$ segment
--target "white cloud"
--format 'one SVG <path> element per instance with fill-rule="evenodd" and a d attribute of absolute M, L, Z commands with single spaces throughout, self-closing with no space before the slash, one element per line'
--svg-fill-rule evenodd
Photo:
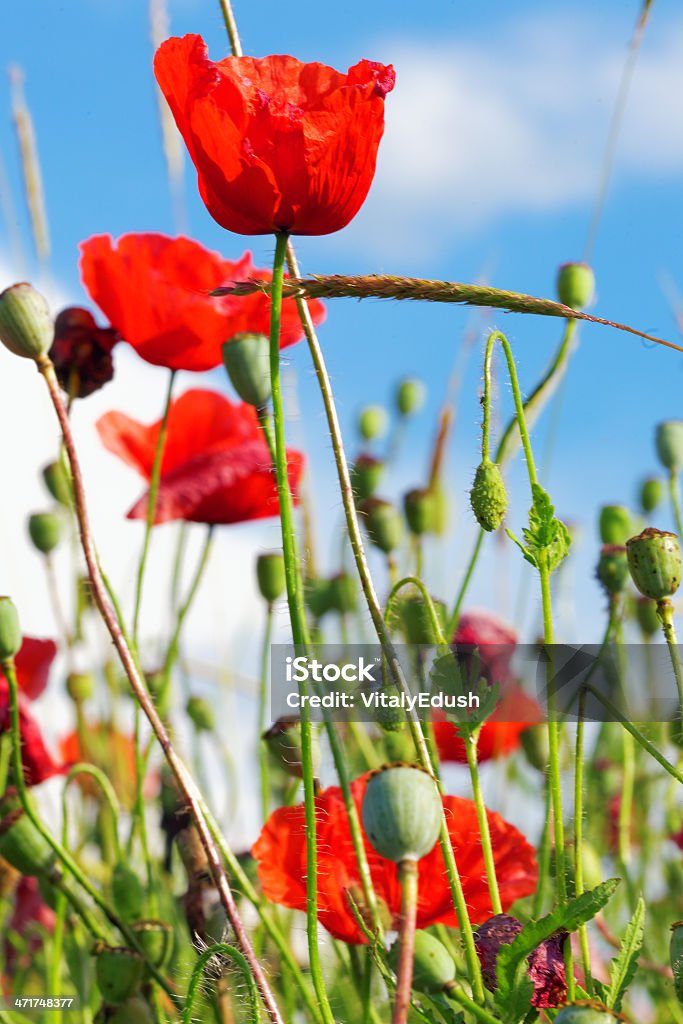
<path fill-rule="evenodd" d="M 401 243 L 427 248 L 459 232 L 479 228 L 504 214 L 561 210 L 590 201 L 596 189 L 609 125 L 626 53 L 625 25 L 583 16 L 580 24 L 558 16 L 545 16 L 531 21 L 510 23 L 488 34 L 485 41 L 393 39 L 381 47 L 382 54 L 390 54 L 397 71 L 397 86 L 387 100 L 385 136 L 381 146 L 377 175 L 366 210 L 347 234 L 349 243 L 369 245 L 384 255 Z M 618 152 L 617 172 L 649 183 L 683 169 L 683 134 L 675 128 L 683 122 L 683 21 L 678 21 L 646 36 L 633 82 Z"/>

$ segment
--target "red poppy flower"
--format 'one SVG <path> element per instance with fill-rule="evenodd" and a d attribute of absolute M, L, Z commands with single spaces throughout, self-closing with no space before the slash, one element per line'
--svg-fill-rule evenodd
<path fill-rule="evenodd" d="M 545 721 L 541 705 L 517 685 L 513 684 L 506 688 L 494 712 L 481 728 L 478 744 L 478 760 L 481 762 L 510 754 L 520 746 L 520 734 L 531 725 Z M 434 735 L 441 760 L 465 764 L 467 760 L 464 741 L 459 734 L 458 727 L 451 722 L 440 717 L 433 721 Z"/>
<path fill-rule="evenodd" d="M 453 640 L 459 658 L 467 663 L 476 649 L 478 656 L 480 674 L 486 678 L 488 682 L 502 684 L 512 680 L 512 673 L 510 665 L 518 640 L 517 632 L 501 619 L 488 611 L 475 611 L 461 614 Z"/>
<path fill-rule="evenodd" d="M 221 344 L 241 332 L 269 334 L 270 298 L 262 293 L 240 298 L 232 296 L 215 298 L 208 295 L 212 289 L 250 278 L 269 279 L 270 272 L 254 268 L 249 251 L 234 263 L 186 238 L 173 238 L 151 233 L 134 233 L 122 236 L 115 244 L 110 235 L 94 236 L 81 244 L 81 274 L 84 287 L 118 332 L 147 362 L 177 370 L 204 371 L 217 367 L 222 361 Z M 281 348 L 301 340 L 303 333 L 295 300 L 289 299 L 283 302 Z M 309 305 L 315 324 L 323 321 L 325 312 L 323 304 L 316 300 Z"/>
<path fill-rule="evenodd" d="M 367 196 L 374 174 L 378 146 L 384 130 L 384 97 L 395 86 L 394 68 L 363 59 L 344 75 L 320 63 L 304 64 L 290 56 L 229 57 L 217 63 L 210 61 L 205 43 L 199 35 L 188 35 L 163 42 L 155 55 L 154 70 L 197 171 L 199 192 L 212 217 L 227 230 L 249 235 L 285 231 L 296 234 L 319 235 L 338 231 L 352 221 Z"/>
<path fill-rule="evenodd" d="M 63 773 L 66 769 L 65 764 L 58 764 L 52 757 L 44 743 L 39 725 L 27 709 L 22 699 L 20 706 L 20 731 L 22 742 L 22 758 L 25 780 L 28 786 L 37 785 L 56 775 Z M 0 735 L 10 730 L 9 688 L 3 676 L 0 685 Z"/>
<path fill-rule="evenodd" d="M 54 340 L 49 353 L 61 386 L 66 393 L 83 399 L 98 390 L 113 378 L 112 348 L 120 338 L 114 329 L 99 327 L 89 310 L 78 307 L 67 307 L 59 313 L 55 321 Z"/>
<path fill-rule="evenodd" d="M 278 515 L 277 487 L 269 453 L 254 409 L 244 403 L 235 404 L 216 392 L 196 389 L 188 391 L 172 403 L 168 419 L 168 430 L 156 507 L 156 524 L 180 519 L 211 524 L 229 524 Z M 161 421 L 146 426 L 121 413 L 111 411 L 98 421 L 97 428 L 104 445 L 149 480 Z M 296 499 L 298 484 L 303 467 L 303 457 L 298 451 L 288 451 L 290 485 Z M 147 509 L 147 494 L 129 511 L 128 518 L 145 518 Z"/>
<path fill-rule="evenodd" d="M 567 931 L 559 930 L 533 950 L 528 959 L 527 973 L 534 987 L 530 1005 L 535 1008 L 554 1008 L 563 1004 L 567 997 L 566 974 L 563 951 L 568 935 Z M 475 933 L 475 944 L 482 968 L 484 982 L 489 991 L 495 991 L 497 984 L 496 968 L 498 955 L 502 946 L 510 944 L 522 929 L 522 925 L 516 918 L 506 914 L 498 914 L 484 923 Z"/>
<path fill-rule="evenodd" d="M 19 688 L 29 699 L 34 700 L 40 696 L 47 686 L 49 671 L 57 653 L 57 644 L 52 640 L 25 636 L 20 649 L 15 658 L 15 666 Z M 8 686 L 4 677 L 0 677 L 0 688 Z"/>
<path fill-rule="evenodd" d="M 352 893 L 355 901 L 362 905 L 360 880 L 341 790 L 336 786 L 322 791 L 316 799 L 318 867 L 318 902 L 320 922 L 334 937 L 350 943 L 364 943 L 364 939 L 349 904 L 347 893 Z M 306 905 L 306 851 L 304 806 L 279 808 L 270 816 L 252 850 L 265 896 L 275 903 L 303 911 Z M 449 822 L 449 828 L 471 921 L 476 924 L 485 921 L 492 913 L 474 802 L 459 797 L 445 796 L 443 800 Z M 537 868 L 534 851 L 519 831 L 494 812 L 487 811 L 502 904 L 507 909 L 516 899 L 534 892 L 537 879 Z M 431 852 L 419 861 L 419 885 L 417 927 L 424 928 L 437 923 L 458 926 L 441 851 L 438 843 Z M 395 864 L 379 856 L 366 840 L 365 847 L 376 894 L 395 927 L 400 908 L 400 888 Z M 367 773 L 352 783 L 352 794 L 359 812 L 368 777 Z"/>

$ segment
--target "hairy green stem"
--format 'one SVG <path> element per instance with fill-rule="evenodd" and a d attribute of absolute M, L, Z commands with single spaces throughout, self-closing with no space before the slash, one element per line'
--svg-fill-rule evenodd
<path fill-rule="evenodd" d="M 262 818 L 265 823 L 269 815 L 270 807 L 269 753 L 264 737 L 268 721 L 268 710 L 267 705 L 270 652 L 273 618 L 273 603 L 267 602 L 266 617 L 262 649 L 259 689 L 258 730 L 257 744 L 258 752 Z"/>
<path fill-rule="evenodd" d="M 197 993 L 200 988 L 205 969 L 212 958 L 221 956 L 230 960 L 239 970 L 247 986 L 251 1024 L 258 1024 L 259 1016 L 258 993 L 249 965 L 241 952 L 233 946 L 226 943 L 215 943 L 204 950 L 194 965 L 188 987 L 185 1006 L 183 1011 L 182 1024 L 192 1024 L 195 1019 L 194 1008 Z"/>

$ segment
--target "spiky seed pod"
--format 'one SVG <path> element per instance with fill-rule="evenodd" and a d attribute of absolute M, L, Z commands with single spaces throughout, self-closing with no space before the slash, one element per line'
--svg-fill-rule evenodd
<path fill-rule="evenodd" d="M 629 539 L 626 544 L 629 567 L 633 581 L 640 592 L 645 596 L 657 601 L 661 601 L 672 596 L 679 588 L 683 571 L 680 545 L 676 534 L 651 528 L 647 528 L 638 535 Z"/>
<path fill-rule="evenodd" d="M 505 518 L 508 502 L 506 489 L 500 469 L 496 464 L 485 458 L 477 468 L 470 492 L 471 507 L 480 526 L 487 532 L 493 532 L 499 528 Z"/>
<path fill-rule="evenodd" d="M 372 846 L 383 857 L 397 863 L 407 860 L 418 860 L 430 852 L 438 840 L 442 815 L 442 802 L 434 779 L 423 770 L 413 766 L 400 764 L 386 766 L 376 771 L 370 776 L 362 803 L 362 818 L 365 831 Z"/>

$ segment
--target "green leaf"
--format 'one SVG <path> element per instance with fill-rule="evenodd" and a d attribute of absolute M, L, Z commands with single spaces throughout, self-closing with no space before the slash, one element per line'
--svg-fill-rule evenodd
<path fill-rule="evenodd" d="M 537 921 L 528 923 L 509 945 L 503 946 L 498 953 L 497 962 L 497 982 L 501 997 L 506 999 L 513 990 L 516 972 L 529 954 L 541 943 L 560 930 L 571 932 L 594 917 L 607 903 L 618 886 L 620 879 L 614 878 L 601 883 L 593 889 L 557 908 L 549 914 Z"/>
<path fill-rule="evenodd" d="M 537 568 L 545 566 L 551 573 L 568 554 L 571 542 L 569 533 L 565 525 L 555 517 L 555 510 L 546 491 L 539 484 L 533 484 L 532 489 L 533 500 L 529 513 L 529 524 L 523 531 L 525 543 L 520 542 L 510 531 L 506 531 L 510 537 L 521 549 L 526 560 Z"/>
<path fill-rule="evenodd" d="M 623 938 L 617 955 L 612 961 L 609 969 L 610 983 L 605 1001 L 608 1008 L 620 1010 L 623 996 L 635 973 L 637 966 L 637 959 L 643 942 L 644 930 L 645 904 L 642 896 L 638 900 L 635 911 Z"/>
<path fill-rule="evenodd" d="M 500 694 L 500 687 L 496 684 L 491 685 L 485 679 L 481 678 L 478 669 L 476 652 L 472 653 L 476 670 L 468 678 L 451 650 L 434 660 L 429 675 L 432 693 L 442 693 L 449 696 L 468 698 L 471 693 L 479 698 L 479 707 L 446 710 L 447 717 L 457 722 L 461 729 L 473 729 L 484 722 L 495 710 Z"/>

